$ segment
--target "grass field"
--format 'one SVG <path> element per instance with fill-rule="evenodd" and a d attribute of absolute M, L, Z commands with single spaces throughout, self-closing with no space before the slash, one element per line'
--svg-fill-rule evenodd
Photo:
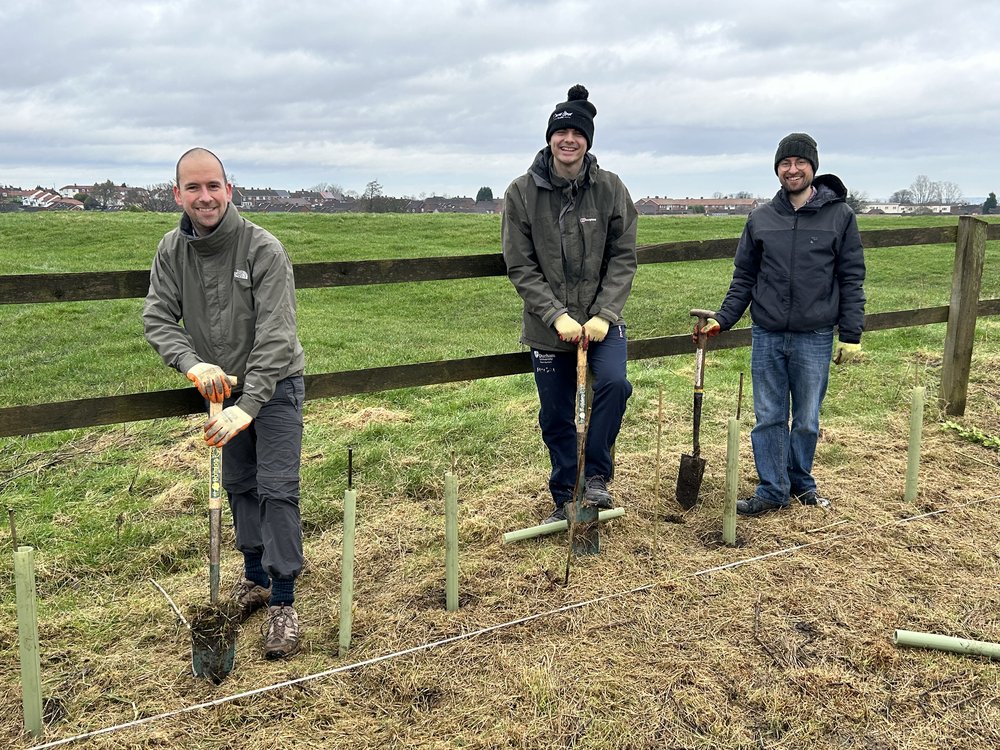
<path fill-rule="evenodd" d="M 47 739 L 55 739 L 249 690 L 647 584 L 652 588 L 448 645 L 90 741 L 94 747 L 422 747 L 973 748 L 1000 742 L 999 670 L 984 659 L 894 650 L 888 638 L 896 627 L 1000 641 L 996 492 L 1000 471 L 996 451 L 943 428 L 932 398 L 926 412 L 923 484 L 916 506 L 901 501 L 909 391 L 915 383 L 936 390 L 945 327 L 938 325 L 866 334 L 862 361 L 832 371 L 816 472 L 835 509 L 796 509 L 782 518 L 740 523 L 738 549 L 720 547 L 717 534 L 724 486 L 726 419 L 735 412 L 737 377 L 748 370 L 748 350 L 709 352 L 702 448 L 710 463 L 699 508 L 682 516 L 671 500 L 679 454 L 689 449 L 692 357 L 642 360 L 628 366 L 635 390 L 618 445 L 615 493 L 628 514 L 608 529 L 601 557 L 577 561 L 569 588 L 557 585 L 566 553 L 561 536 L 503 547 L 501 532 L 533 524 L 545 514 L 547 461 L 535 421 L 538 401 L 529 375 L 307 402 L 303 476 L 303 513 L 307 560 L 299 601 L 307 638 L 303 655 L 282 665 L 262 661 L 254 619 L 241 636 L 237 670 L 219 689 L 189 677 L 190 641 L 148 579 L 158 580 L 184 608 L 207 599 L 206 457 L 196 416 L 0 440 L 0 504 L 13 510 L 21 542 L 36 547 Z M 517 351 L 520 302 L 505 278 L 299 291 L 299 323 L 310 373 Z M 185 386 L 187 382 L 164 367 L 143 340 L 137 300 L 0 307 L 0 407 Z M 270 215 L 254 217 L 284 241 L 294 262 L 499 252 L 498 216 Z M 170 215 L 0 215 L 0 274 L 147 268 L 159 237 L 177 221 Z M 631 339 L 682 333 L 690 328 L 689 308 L 718 306 L 729 283 L 731 261 L 641 266 L 626 312 Z M 947 304 L 953 247 L 884 248 L 868 252 L 869 313 Z M 341 502 L 348 446 L 354 446 L 359 512 L 354 645 L 347 658 L 337 658 Z M 1000 320 L 979 321 L 968 414 L 958 422 L 987 436 L 1000 434 Z M 10 563 L 0 566 L 1 738 L 16 748 L 33 744 L 20 731 L 13 580 Z M 442 474 L 454 459 L 460 478 L 461 610 L 445 613 Z M 639 243 L 739 236 L 741 219 L 640 219 Z M 991 242 L 981 297 L 1000 297 L 1000 243 Z M 696 572 L 819 540 L 797 553 L 702 576 Z M 954 218 L 861 219 L 861 227 L 940 226 Z M 745 405 L 740 475 L 744 492 L 754 483 Z M 658 395 L 664 399 L 660 494 L 656 495 Z M 226 550 L 224 577 L 238 574 L 237 554 Z M 945 514 L 901 525 L 899 519 L 935 509 Z"/>

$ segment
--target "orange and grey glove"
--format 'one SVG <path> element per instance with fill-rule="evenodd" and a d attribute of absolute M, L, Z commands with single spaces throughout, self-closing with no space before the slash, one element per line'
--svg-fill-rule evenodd
<path fill-rule="evenodd" d="M 220 403 L 227 397 L 231 396 L 231 387 L 228 378 L 223 369 L 216 365 L 202 362 L 197 364 L 187 371 L 186 376 L 195 384 L 202 396 L 210 401 Z"/>
<path fill-rule="evenodd" d="M 583 334 L 583 329 L 581 325 L 568 314 L 562 313 L 554 322 L 554 326 L 561 341 L 577 343 Z"/>
<path fill-rule="evenodd" d="M 707 318 L 704 326 L 700 326 L 700 322 L 696 322 L 692 335 L 692 340 L 696 345 L 699 334 L 703 333 L 708 337 L 713 337 L 717 335 L 721 332 L 721 325 L 713 318 Z"/>
<path fill-rule="evenodd" d="M 841 341 L 837 341 L 834 348 L 833 362 L 839 365 L 850 361 L 858 356 L 861 352 L 862 348 L 860 343 L 850 343 Z"/>
<path fill-rule="evenodd" d="M 608 321 L 598 316 L 594 316 L 587 321 L 583 327 L 585 334 L 590 341 L 600 342 L 604 340 L 608 332 L 610 324 Z"/>
<path fill-rule="evenodd" d="M 206 424 L 204 430 L 206 442 L 210 445 L 219 447 L 223 446 L 236 435 L 249 427 L 253 418 L 239 407 L 234 405 L 226 408 L 214 419 Z"/>

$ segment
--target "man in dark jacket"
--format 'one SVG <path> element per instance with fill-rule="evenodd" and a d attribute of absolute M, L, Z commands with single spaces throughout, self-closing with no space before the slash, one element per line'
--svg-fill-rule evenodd
<path fill-rule="evenodd" d="M 294 282 L 291 263 L 281 243 L 269 233 L 241 217 L 231 202 L 232 191 L 220 159 L 207 149 L 195 148 L 182 155 L 177 164 L 175 199 L 183 210 L 179 226 L 162 238 L 153 263 L 143 316 L 146 338 L 166 363 L 188 377 L 206 400 L 225 404 L 221 414 L 204 427 L 206 442 L 223 447 L 223 479 L 235 525 L 237 547 L 244 555 L 244 577 L 233 592 L 244 618 L 268 604 L 268 630 L 263 647 L 267 659 L 293 655 L 300 646 L 299 620 L 293 605 L 295 580 L 302 568 L 303 556 L 299 501 L 304 355 L 297 337 Z M 232 390 L 226 375 L 237 377 L 237 390 Z"/>
<path fill-rule="evenodd" d="M 819 428 L 820 408 L 827 388 L 830 361 L 841 364 L 860 354 L 865 302 L 864 290 L 865 262 L 854 213 L 845 201 L 847 191 L 840 179 L 831 174 L 815 176 L 819 164 L 817 142 L 805 133 L 793 133 L 780 140 L 773 163 L 781 188 L 771 202 L 750 213 L 737 249 L 733 279 L 720 311 L 703 326 L 708 337 L 733 327 L 750 305 L 752 324 L 751 368 L 756 425 L 750 434 L 759 481 L 753 496 L 737 502 L 737 513 L 752 516 L 788 507 L 791 497 L 806 505 L 829 505 L 818 493 L 812 469 Z"/>
<path fill-rule="evenodd" d="M 501 240 L 509 277 L 524 302 L 521 342 L 531 348 L 531 359 L 540 402 L 539 421 L 552 464 L 549 485 L 555 508 L 546 523 L 566 519 L 564 504 L 572 497 L 577 471 L 576 434 L 574 419 L 576 348 L 582 337 L 588 340 L 588 362 L 593 375 L 593 402 L 585 455 L 586 501 L 606 509 L 614 504 L 606 486 L 613 473 L 611 454 L 632 388 L 626 377 L 626 329 L 622 313 L 636 269 L 636 212 L 629 193 L 617 175 L 599 168 L 591 151 L 596 111 L 583 85 L 570 88 L 567 101 L 557 105 L 549 118 L 546 131 L 547 146 L 538 153 L 527 173 L 514 181 L 506 191 Z"/>

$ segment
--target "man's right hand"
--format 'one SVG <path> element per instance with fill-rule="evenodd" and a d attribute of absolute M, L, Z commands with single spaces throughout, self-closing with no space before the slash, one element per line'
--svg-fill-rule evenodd
<path fill-rule="evenodd" d="M 583 326 L 575 320 L 569 315 L 565 313 L 559 316 L 554 322 L 554 326 L 561 340 L 574 343 L 578 342 L 583 333 Z"/>
<path fill-rule="evenodd" d="M 223 369 L 216 365 L 207 363 L 198 363 L 186 373 L 187 378 L 195 384 L 202 396 L 212 402 L 221 403 L 227 397 L 231 396 L 231 387 L 228 378 Z"/>
<path fill-rule="evenodd" d="M 697 344 L 699 334 L 703 333 L 708 337 L 713 337 L 717 335 L 721 332 L 721 325 L 713 318 L 707 318 L 704 326 L 701 326 L 700 322 L 696 322 L 692 336 L 693 342 Z"/>

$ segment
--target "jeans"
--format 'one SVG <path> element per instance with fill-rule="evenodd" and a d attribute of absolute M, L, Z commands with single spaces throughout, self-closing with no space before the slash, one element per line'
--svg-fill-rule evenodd
<path fill-rule="evenodd" d="M 548 484 L 556 506 L 560 507 L 572 497 L 577 471 L 577 445 L 575 420 L 576 352 L 554 352 L 532 349 L 531 358 L 540 404 L 539 419 L 543 440 L 549 452 L 552 468 Z M 613 472 L 611 450 L 620 430 L 627 401 L 633 390 L 626 376 L 627 342 L 624 325 L 612 325 L 602 342 L 590 342 L 588 346 L 588 367 L 593 377 L 593 397 L 589 428 L 585 445 L 585 475 L 610 479 Z"/>
<path fill-rule="evenodd" d="M 291 580 L 300 573 L 303 563 L 303 553 L 299 501 L 301 448 L 303 428 L 302 411 L 304 396 L 303 376 L 293 376 L 278 381 L 272 398 L 265 404 L 247 429 L 233 437 L 223 448 L 223 485 L 227 492 L 235 527 L 237 548 L 246 554 L 261 555 L 263 568 L 273 578 Z M 225 405 L 236 401 L 232 397 Z"/>
<path fill-rule="evenodd" d="M 755 325 L 752 329 L 751 367 L 756 424 L 751 433 L 751 440 L 759 483 L 755 491 L 757 497 L 768 502 L 786 504 L 790 495 L 816 490 L 816 483 L 811 473 L 819 430 L 820 408 L 827 389 L 833 342 L 833 328 L 804 332 L 772 332 Z"/>

